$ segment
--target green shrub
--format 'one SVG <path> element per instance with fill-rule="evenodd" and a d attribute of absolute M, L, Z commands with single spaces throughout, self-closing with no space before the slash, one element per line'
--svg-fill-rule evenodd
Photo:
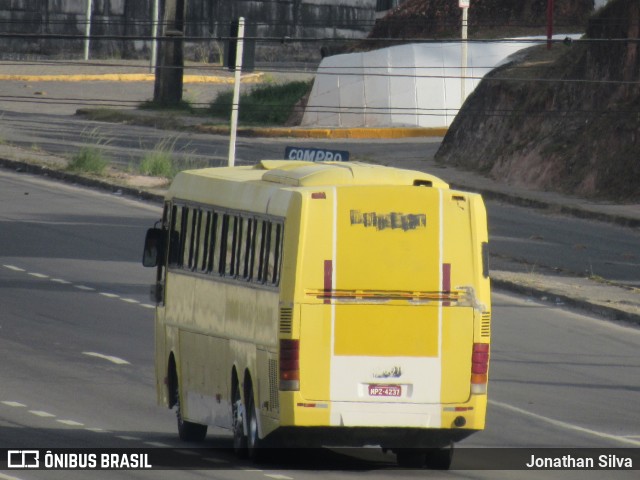
<path fill-rule="evenodd" d="M 312 82 L 295 81 L 283 84 L 259 86 L 248 92 L 240 95 L 239 108 L 239 121 L 255 124 L 284 124 L 289 117 L 295 104 L 310 90 Z M 229 90 L 219 94 L 210 106 L 209 111 L 211 115 L 219 117 L 230 118 L 233 95 Z"/>
<path fill-rule="evenodd" d="M 90 173 L 102 175 L 106 169 L 109 163 L 104 157 L 101 151 L 98 147 L 90 146 L 86 146 L 81 148 L 79 152 L 73 156 L 67 167 L 68 171 L 80 173 Z"/>

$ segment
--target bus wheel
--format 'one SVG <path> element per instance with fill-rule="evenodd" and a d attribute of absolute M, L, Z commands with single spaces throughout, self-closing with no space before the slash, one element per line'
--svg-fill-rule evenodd
<path fill-rule="evenodd" d="M 426 457 L 426 453 L 424 449 L 412 448 L 405 448 L 396 450 L 396 460 L 399 467 L 406 468 L 423 468 L 425 465 Z"/>
<path fill-rule="evenodd" d="M 183 441 L 190 442 L 201 442 L 205 439 L 207 431 L 207 425 L 202 425 L 184 420 L 182 414 L 181 409 L 179 392 L 177 382 L 176 383 L 176 412 L 179 438 Z"/>
<path fill-rule="evenodd" d="M 441 470 L 448 470 L 451 466 L 454 450 L 453 442 L 448 446 L 443 448 L 435 449 L 431 449 L 427 451 L 426 460 L 427 466 L 432 469 Z"/>
<path fill-rule="evenodd" d="M 249 457 L 254 461 L 260 461 L 263 457 L 263 442 L 259 437 L 257 413 L 255 408 L 255 404 L 252 391 L 249 392 L 248 405 L 246 412 L 248 430 L 247 447 Z"/>
<path fill-rule="evenodd" d="M 246 414 L 240 395 L 239 386 L 237 386 L 232 401 L 232 419 L 233 443 L 234 451 L 238 457 L 242 458 L 246 456 L 247 452 L 247 438 L 245 434 L 245 425 L 244 425 Z"/>

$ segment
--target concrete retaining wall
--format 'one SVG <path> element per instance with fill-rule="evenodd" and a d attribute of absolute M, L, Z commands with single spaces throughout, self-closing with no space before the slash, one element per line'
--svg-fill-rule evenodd
<path fill-rule="evenodd" d="M 257 37 L 298 38 L 358 38 L 366 35 L 374 22 L 376 0 L 280 0 L 276 1 L 200 0 L 187 0 L 187 36 L 212 38 L 209 42 L 193 42 L 187 50 L 187 58 L 216 61 L 223 47 L 217 38 L 229 35 L 228 24 L 233 19 L 243 15 L 249 23 L 256 23 L 255 30 Z M 84 40 L 36 38 L 40 34 L 84 35 L 88 0 L 0 0 L 0 55 L 3 59 L 36 56 L 76 57 L 83 56 Z M 91 24 L 91 36 L 151 36 L 152 0 L 93 0 Z M 296 44 L 278 41 L 269 43 L 257 42 L 257 60 L 284 60 L 295 61 L 301 59 L 309 60 L 310 52 L 319 61 L 321 42 L 301 42 Z M 135 58 L 149 56 L 149 41 L 95 40 L 91 42 L 91 57 Z M 3 38 L 2 33 L 21 33 L 35 35 L 29 38 Z"/>

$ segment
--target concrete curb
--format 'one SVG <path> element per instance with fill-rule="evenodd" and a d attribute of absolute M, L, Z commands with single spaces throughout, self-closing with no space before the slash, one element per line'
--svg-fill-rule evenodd
<path fill-rule="evenodd" d="M 65 182 L 98 189 L 115 194 L 124 195 L 139 199 L 151 201 L 162 204 L 164 200 L 164 195 L 139 188 L 124 186 L 106 181 L 102 179 L 72 173 L 22 161 L 0 158 L 0 167 L 12 170 L 17 172 L 38 175 Z"/>
<path fill-rule="evenodd" d="M 290 128 L 282 127 L 267 128 L 259 127 L 239 127 L 238 135 L 249 137 L 258 137 L 281 138 L 287 137 L 296 138 L 323 139 L 394 139 L 418 137 L 440 137 L 445 135 L 448 129 L 444 127 L 436 128 L 419 127 L 359 128 L 314 128 L 294 127 Z M 199 132 L 220 135 L 228 135 L 230 127 L 222 126 L 197 125 L 192 128 Z"/>
<path fill-rule="evenodd" d="M 71 82 L 94 81 L 121 82 L 151 82 L 155 81 L 155 74 L 150 73 L 148 74 L 82 74 L 38 75 L 8 74 L 0 75 L 0 81 L 50 82 Z M 231 86 L 234 82 L 234 77 L 227 77 L 208 75 L 183 75 L 183 83 L 230 84 Z M 246 74 L 241 79 L 241 83 L 255 83 L 261 80 L 264 74 L 260 73 Z"/>
<path fill-rule="evenodd" d="M 636 314 L 618 309 L 576 298 L 552 291 L 533 287 L 522 283 L 491 277 L 491 283 L 492 289 L 496 288 L 523 295 L 532 297 L 538 300 L 544 301 L 544 297 L 553 297 L 554 305 L 558 307 L 567 306 L 597 315 L 613 321 L 621 321 L 640 325 L 640 314 Z"/>

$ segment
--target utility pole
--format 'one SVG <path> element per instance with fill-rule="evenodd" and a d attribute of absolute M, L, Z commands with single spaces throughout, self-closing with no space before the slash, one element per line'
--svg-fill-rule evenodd
<path fill-rule="evenodd" d="M 229 149 L 228 166 L 231 167 L 235 166 L 235 155 L 238 117 L 239 113 L 239 99 L 241 75 L 243 60 L 244 34 L 245 28 L 245 21 L 244 17 L 240 17 L 238 21 L 238 27 L 236 43 L 235 47 L 231 46 L 229 48 L 235 48 L 235 52 L 234 56 L 235 60 L 234 71 L 234 85 L 230 129 L 230 138 Z"/>
<path fill-rule="evenodd" d="M 467 37 L 468 39 L 468 11 L 470 4 L 470 0 L 459 0 L 459 6 L 462 12 L 461 31 L 461 76 L 460 74 L 461 82 L 461 100 L 460 105 L 462 106 L 466 98 L 466 91 L 465 87 L 467 74 L 468 52 Z"/>
<path fill-rule="evenodd" d="M 158 41 L 157 41 L 159 22 L 159 0 L 153 0 L 152 7 L 152 29 L 151 34 L 152 38 L 151 45 L 151 50 L 150 69 L 152 73 L 156 67 L 157 63 L 157 55 Z"/>
<path fill-rule="evenodd" d="M 93 0 L 87 0 L 86 4 L 85 23 L 85 29 L 84 52 L 84 60 L 87 61 L 89 60 L 90 52 L 90 46 L 91 24 L 92 18 Z"/>
<path fill-rule="evenodd" d="M 554 0 L 547 0 L 547 50 L 552 48 L 553 24 L 553 18 Z"/>
<path fill-rule="evenodd" d="M 186 21 L 187 0 L 166 0 L 163 21 L 161 39 L 159 46 L 158 62 L 156 68 L 154 91 L 154 103 L 164 106 L 178 106 L 182 100 L 183 82 L 184 58 L 183 50 Z"/>

